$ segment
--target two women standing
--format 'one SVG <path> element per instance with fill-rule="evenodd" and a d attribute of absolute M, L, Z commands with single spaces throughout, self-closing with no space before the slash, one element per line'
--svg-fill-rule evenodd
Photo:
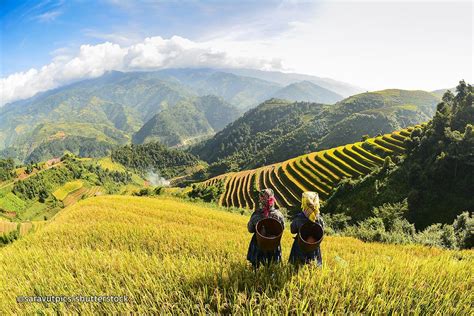
<path fill-rule="evenodd" d="M 275 208 L 275 199 L 273 189 L 264 189 L 259 194 L 259 206 L 252 215 L 248 223 L 248 231 L 253 234 L 249 247 L 247 258 L 255 268 L 263 263 L 276 262 L 281 262 L 281 246 L 279 246 L 271 252 L 262 251 L 258 246 L 256 238 L 256 225 L 261 219 L 270 217 L 275 219 L 280 222 L 284 229 L 284 217 L 280 211 Z M 301 226 L 308 222 L 317 223 L 324 228 L 324 223 L 319 213 L 319 195 L 315 192 L 304 192 L 302 196 L 302 212 L 296 215 L 291 225 L 291 233 L 299 233 Z M 320 267 L 322 264 L 322 260 L 321 251 L 319 246 L 313 251 L 308 253 L 303 251 L 298 244 L 298 235 L 294 240 L 290 255 L 289 262 L 296 264 L 303 263 L 309 263 L 315 260 Z"/>

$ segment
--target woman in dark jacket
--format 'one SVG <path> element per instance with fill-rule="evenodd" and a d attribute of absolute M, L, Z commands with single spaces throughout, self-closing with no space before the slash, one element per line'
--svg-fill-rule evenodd
<path fill-rule="evenodd" d="M 324 223 L 319 211 L 320 206 L 318 193 L 314 192 L 304 192 L 302 195 L 302 211 L 295 216 L 291 224 L 291 233 L 298 234 L 300 229 L 303 224 L 310 222 L 320 224 L 324 229 Z M 294 240 L 290 255 L 289 262 L 295 264 L 305 264 L 313 262 L 316 260 L 318 266 L 322 266 L 322 257 L 319 245 L 314 251 L 307 253 L 303 252 L 300 247 L 298 241 L 298 235 L 297 235 Z"/>
<path fill-rule="evenodd" d="M 275 251 L 267 252 L 263 251 L 258 247 L 255 232 L 256 234 L 256 225 L 261 219 L 269 217 L 273 218 L 279 221 L 284 228 L 284 217 L 280 211 L 275 208 L 275 199 L 273 189 L 264 189 L 259 194 L 259 205 L 258 209 L 254 211 L 248 223 L 248 231 L 253 234 L 248 251 L 247 258 L 256 269 L 261 263 L 277 262 L 281 262 L 281 246 L 274 250 Z"/>

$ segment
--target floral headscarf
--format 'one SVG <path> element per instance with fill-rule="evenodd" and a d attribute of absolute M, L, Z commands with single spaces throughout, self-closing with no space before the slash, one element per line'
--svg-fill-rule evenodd
<path fill-rule="evenodd" d="M 274 195 L 274 193 L 272 189 L 265 189 L 259 192 L 259 205 L 261 210 L 263 211 L 263 215 L 268 218 L 271 209 L 273 208 L 276 201 Z"/>
<path fill-rule="evenodd" d="M 314 192 L 304 192 L 302 195 L 302 208 L 303 212 L 308 219 L 313 222 L 317 222 L 316 221 L 319 215 L 319 211 L 320 207 L 319 197 L 318 193 Z"/>

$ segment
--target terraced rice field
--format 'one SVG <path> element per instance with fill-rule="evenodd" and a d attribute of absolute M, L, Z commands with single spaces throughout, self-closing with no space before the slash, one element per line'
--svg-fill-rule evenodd
<path fill-rule="evenodd" d="M 384 135 L 368 139 L 364 141 L 304 155 L 286 161 L 255 169 L 221 175 L 205 181 L 202 185 L 214 185 L 219 181 L 224 181 L 225 192 L 220 197 L 219 204 L 228 207 L 236 207 L 254 209 L 257 204 L 255 192 L 261 188 L 272 188 L 275 193 L 278 206 L 292 209 L 299 206 L 302 192 L 307 191 L 317 191 L 322 199 L 328 198 L 333 189 L 343 178 L 356 177 L 368 174 L 376 168 L 383 165 L 385 157 L 398 155 L 405 150 L 405 141 L 416 127 L 423 127 L 423 124 Z"/>
<path fill-rule="evenodd" d="M 2 234 L 6 234 L 13 231 L 18 229 L 18 224 L 20 227 L 20 234 L 21 236 L 26 234 L 33 226 L 34 225 L 30 222 L 21 223 L 5 221 L 0 221 L 0 235 Z"/>
<path fill-rule="evenodd" d="M 63 201 L 64 206 L 66 207 L 73 204 L 82 199 L 98 195 L 102 194 L 101 193 L 101 187 L 99 186 L 95 186 L 90 188 L 83 187 L 67 195 L 67 196 Z"/>
<path fill-rule="evenodd" d="M 61 187 L 52 193 L 57 200 L 62 201 L 66 198 L 69 194 L 78 190 L 83 186 L 83 182 L 79 180 L 74 181 L 68 182 Z"/>

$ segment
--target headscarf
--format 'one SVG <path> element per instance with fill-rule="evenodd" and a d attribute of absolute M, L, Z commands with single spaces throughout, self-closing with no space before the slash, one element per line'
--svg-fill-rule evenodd
<path fill-rule="evenodd" d="M 319 197 L 318 193 L 314 192 L 304 192 L 302 195 L 302 208 L 303 212 L 308 219 L 313 222 L 317 222 L 316 221 L 319 215 L 319 211 L 320 207 Z"/>
<path fill-rule="evenodd" d="M 264 217 L 268 217 L 271 209 L 273 208 L 276 201 L 274 195 L 274 193 L 272 189 L 264 189 L 259 192 L 259 204 L 260 208 L 263 212 Z"/>

